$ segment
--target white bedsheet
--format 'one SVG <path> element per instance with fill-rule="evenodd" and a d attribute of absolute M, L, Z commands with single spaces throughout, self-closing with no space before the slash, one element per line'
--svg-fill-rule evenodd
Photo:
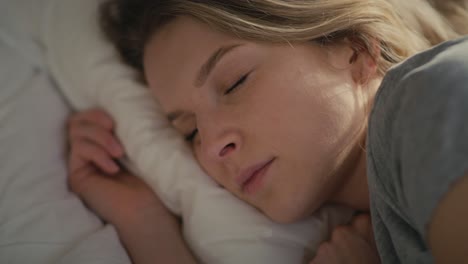
<path fill-rule="evenodd" d="M 67 175 L 65 157 L 66 146 L 65 135 L 65 121 L 71 109 L 56 88 L 43 64 L 43 52 L 40 40 L 28 32 L 40 20 L 42 7 L 46 0 L 0 0 L 0 263 L 16 264 L 57 263 L 108 263 L 116 264 L 131 263 L 118 239 L 116 232 L 112 226 L 105 225 L 83 205 L 77 197 L 68 191 L 66 180 Z"/>

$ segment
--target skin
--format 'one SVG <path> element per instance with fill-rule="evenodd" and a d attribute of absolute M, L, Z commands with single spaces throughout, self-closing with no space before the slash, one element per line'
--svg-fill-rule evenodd
<path fill-rule="evenodd" d="M 452 188 L 444 197 L 436 209 L 431 222 L 428 228 L 428 236 L 429 244 L 433 254 L 436 263 L 466 263 L 468 260 L 468 246 L 467 242 L 468 234 L 468 228 L 465 226 L 468 221 L 468 212 L 466 202 L 468 199 L 468 173 L 466 173 Z"/>
<path fill-rule="evenodd" d="M 191 143 L 195 156 L 207 174 L 239 198 L 256 207 L 277 222 L 292 222 L 308 216 L 325 203 L 340 203 L 364 210 L 369 208 L 364 154 L 366 113 L 365 107 L 378 86 L 380 78 L 376 76 L 376 63 L 366 52 L 356 54 L 349 42 L 323 47 L 313 43 L 268 44 L 245 41 L 217 32 L 206 25 L 188 17 L 180 17 L 157 32 L 146 46 L 144 59 L 145 73 L 150 87 L 166 113 L 183 112 L 172 124 L 184 135 L 190 135 L 196 128 L 198 132 Z M 274 159 L 259 190 L 253 194 L 242 190 L 236 178 L 245 168 Z M 197 81 L 200 70 L 207 60 L 220 48 L 235 46 L 221 57 L 203 82 Z M 354 54 L 356 61 L 349 63 Z M 237 83 L 234 90 L 229 90 Z"/>

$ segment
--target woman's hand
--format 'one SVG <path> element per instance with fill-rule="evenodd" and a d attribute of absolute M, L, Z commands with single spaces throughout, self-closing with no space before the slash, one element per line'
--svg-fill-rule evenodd
<path fill-rule="evenodd" d="M 114 135 L 114 123 L 111 117 L 101 110 L 90 110 L 75 115 L 70 119 L 68 128 L 70 145 L 69 168 L 69 184 L 71 189 L 94 211 L 103 219 L 116 227 L 120 238 L 127 250 L 134 264 L 159 263 L 196 263 L 195 258 L 183 239 L 179 222 L 165 207 L 153 191 L 140 179 L 123 170 L 114 159 L 124 156 L 123 148 Z"/>
<path fill-rule="evenodd" d="M 114 123 L 111 117 L 101 110 L 95 109 L 76 114 L 70 118 L 68 127 L 70 148 L 69 163 L 69 186 L 84 202 L 104 220 L 116 226 L 137 222 L 135 218 L 142 217 L 146 214 L 161 214 L 161 217 L 172 217 L 170 213 L 163 205 L 155 194 L 142 180 L 130 174 L 119 166 L 115 159 L 124 156 L 124 150 L 122 146 L 114 135 Z"/>
<path fill-rule="evenodd" d="M 369 214 L 362 214 L 355 217 L 350 225 L 336 227 L 332 233 L 330 241 L 325 242 L 321 244 L 314 259 L 309 264 L 377 264 L 381 262 L 376 248 Z"/>

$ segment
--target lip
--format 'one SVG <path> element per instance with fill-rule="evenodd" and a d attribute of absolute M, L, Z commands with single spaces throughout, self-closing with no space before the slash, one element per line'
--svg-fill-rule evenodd
<path fill-rule="evenodd" d="M 263 177 L 270 166 L 275 159 L 274 158 L 269 160 L 256 164 L 242 171 L 236 179 L 237 184 L 239 185 L 244 193 L 251 194 L 255 193 L 261 186 L 261 184 Z"/>

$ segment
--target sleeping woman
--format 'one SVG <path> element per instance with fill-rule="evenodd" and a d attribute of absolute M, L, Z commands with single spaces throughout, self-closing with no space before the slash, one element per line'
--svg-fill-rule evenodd
<path fill-rule="evenodd" d="M 288 223 L 304 219 L 326 203 L 343 204 L 361 212 L 349 225 L 336 228 L 330 239 L 321 245 L 311 263 L 467 263 L 468 213 L 464 201 L 468 200 L 468 66 L 468 38 L 459 38 L 429 49 L 433 44 L 460 36 L 467 27 L 466 3 L 462 1 L 438 1 L 417 3 L 394 0 L 304 0 L 300 1 L 258 0 L 243 1 L 211 0 L 110 0 L 102 7 L 103 27 L 125 61 L 139 72 L 175 128 L 185 137 L 201 167 L 217 182 L 230 192 L 277 222 Z M 163 206 L 156 195 L 139 179 L 120 168 L 114 160 L 125 153 L 113 133 L 114 122 L 105 112 L 95 109 L 74 115 L 69 122 L 70 154 L 70 186 L 95 212 L 115 226 L 134 263 L 195 263 L 196 259 L 183 240 L 178 220 Z M 425 7 L 428 13 L 417 13 Z"/>

